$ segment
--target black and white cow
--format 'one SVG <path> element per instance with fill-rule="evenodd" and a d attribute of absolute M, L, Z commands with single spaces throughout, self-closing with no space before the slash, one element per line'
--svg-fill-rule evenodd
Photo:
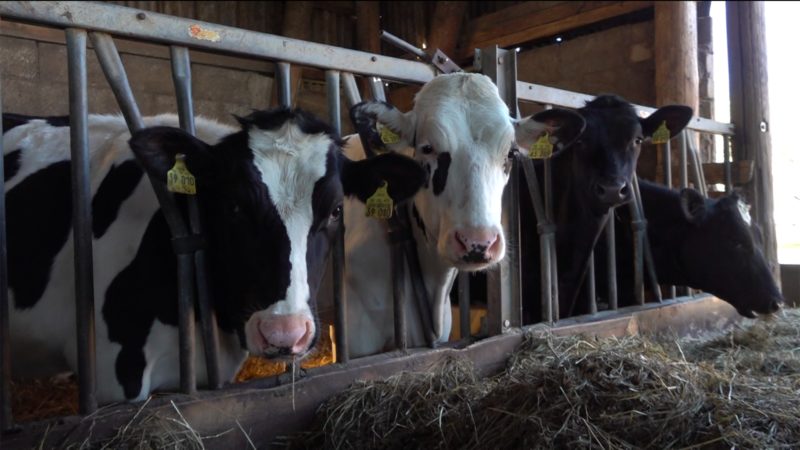
<path fill-rule="evenodd" d="M 552 156 L 554 214 L 558 271 L 559 309 L 560 317 L 572 316 L 577 295 L 588 266 L 588 259 L 606 220 L 609 208 L 629 202 L 632 198 L 631 184 L 642 145 L 649 140 L 659 126 L 665 123 L 672 137 L 680 132 L 692 118 L 692 109 L 686 106 L 674 105 L 662 107 L 645 118 L 640 118 L 631 104 L 616 95 L 600 95 L 578 110 L 587 126 L 580 138 L 570 145 L 564 146 Z M 523 187 L 521 191 L 521 253 L 523 272 L 530 275 L 522 277 L 524 323 L 534 323 L 541 320 L 540 294 L 541 290 L 539 243 L 537 224 L 527 189 Z M 540 185 L 544 182 L 543 165 L 537 163 L 536 168 Z M 529 147 L 532 141 L 522 143 Z"/>
<path fill-rule="evenodd" d="M 175 389 L 179 382 L 178 357 L 176 259 L 172 252 L 169 230 L 140 164 L 157 179 L 164 180 L 178 153 L 186 154 L 186 165 L 195 177 L 206 235 L 210 282 L 221 333 L 221 374 L 231 381 L 248 352 L 269 357 L 303 357 L 317 340 L 315 301 L 331 239 L 341 220 L 343 194 L 364 199 L 387 179 L 396 202 L 412 196 L 424 182 L 424 170 L 413 160 L 394 154 L 355 163 L 341 154 L 342 141 L 328 126 L 301 110 L 257 111 L 240 120 L 240 130 L 198 117 L 196 138 L 177 128 L 177 116 L 167 115 L 144 118 L 145 128 L 131 137 L 121 116 L 90 116 L 89 122 L 95 275 L 97 338 L 98 401 L 141 400 L 157 389 Z M 17 125 L 4 133 L 8 236 L 9 284 L 12 296 L 11 331 L 14 376 L 46 375 L 76 368 L 75 319 L 71 215 L 69 130 L 64 121 L 20 120 L 16 115 Z M 206 383 L 204 352 L 198 349 L 198 383 Z"/>
<path fill-rule="evenodd" d="M 501 224 L 502 193 L 509 177 L 512 149 L 517 147 L 514 123 L 493 82 L 484 75 L 460 73 L 438 76 L 424 86 L 416 96 L 413 109 L 405 114 L 383 102 L 369 102 L 356 105 L 351 112 L 361 135 L 374 144 L 381 145 L 376 122 L 390 128 L 397 137 L 386 147 L 410 155 L 424 166 L 427 173 L 426 184 L 408 205 L 425 285 L 430 299 L 435 336 L 438 342 L 446 341 L 450 335 L 451 317 L 448 295 L 458 270 L 473 271 L 486 269 L 502 259 L 507 251 Z M 384 222 L 365 217 L 363 205 L 350 201 L 345 201 L 346 267 L 345 291 L 348 307 L 349 342 L 351 354 L 357 356 L 373 354 L 393 345 L 392 283 L 390 276 L 390 250 Z M 583 128 L 583 120 L 573 112 L 554 109 L 517 122 L 520 134 L 539 134 L 547 129 L 555 142 L 571 142 Z M 409 346 L 423 346 L 425 341 L 414 302 L 406 300 Z M 352 159 L 363 159 L 365 155 L 359 140 L 354 138 L 345 150 Z M 406 278 L 404 292 L 411 293 L 410 280 Z"/>
<path fill-rule="evenodd" d="M 757 314 L 768 314 L 777 311 L 784 301 L 761 249 L 759 232 L 751 222 L 747 206 L 735 193 L 716 199 L 705 198 L 694 189 L 673 190 L 641 179 L 640 188 L 644 212 L 647 222 L 647 233 L 659 282 L 663 284 L 688 286 L 711 293 L 733 305 L 741 315 L 752 318 Z M 630 216 L 627 210 L 619 210 L 616 227 L 618 294 L 619 306 L 634 305 L 632 246 Z M 606 293 L 606 267 L 601 257 L 597 259 L 598 295 Z"/>

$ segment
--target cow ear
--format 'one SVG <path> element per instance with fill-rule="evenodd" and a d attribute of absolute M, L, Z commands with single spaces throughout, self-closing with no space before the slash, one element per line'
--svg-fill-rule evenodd
<path fill-rule="evenodd" d="M 651 137 L 661 124 L 665 122 L 670 134 L 670 138 L 680 133 L 686 126 L 693 117 L 693 112 L 692 108 L 682 105 L 670 105 L 658 109 L 645 119 L 640 119 L 643 132 L 645 138 Z"/>
<path fill-rule="evenodd" d="M 694 224 L 700 223 L 705 218 L 707 210 L 706 205 L 706 199 L 696 190 L 688 188 L 683 188 L 680 193 L 680 203 L 681 209 L 687 221 Z"/>
<path fill-rule="evenodd" d="M 378 187 L 382 186 L 385 181 L 388 185 L 388 193 L 395 203 L 401 202 L 413 196 L 425 183 L 426 173 L 422 166 L 414 160 L 399 154 L 391 153 L 386 153 L 368 159 L 353 161 L 342 155 L 341 172 L 340 170 L 344 194 L 357 197 L 360 201 L 364 202 L 375 193 Z"/>
<path fill-rule="evenodd" d="M 580 114 L 566 109 L 554 108 L 545 110 L 527 118 L 513 121 L 515 130 L 515 140 L 520 149 L 529 149 L 546 131 L 550 136 L 550 141 L 560 150 L 567 147 L 580 137 L 585 128 L 585 121 Z"/>
<path fill-rule="evenodd" d="M 167 172 L 174 166 L 176 154 L 181 153 L 185 155 L 185 162 L 188 169 L 195 177 L 199 184 L 209 180 L 209 174 L 213 166 L 211 147 L 205 143 L 181 129 L 161 126 L 143 129 L 133 133 L 129 143 L 132 150 L 149 174 L 162 181 L 166 181 Z"/>
<path fill-rule="evenodd" d="M 379 101 L 369 101 L 360 103 L 352 107 L 350 111 L 351 120 L 355 127 L 361 139 L 366 151 L 370 149 L 378 153 L 388 150 L 395 151 L 400 151 L 413 145 L 415 134 L 415 116 L 413 111 L 403 113 L 388 103 Z"/>

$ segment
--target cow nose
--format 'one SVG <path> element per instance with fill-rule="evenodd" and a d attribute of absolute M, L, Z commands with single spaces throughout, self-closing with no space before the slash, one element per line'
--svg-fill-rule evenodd
<path fill-rule="evenodd" d="M 304 353 L 308 348 L 313 336 L 313 324 L 311 320 L 302 315 L 292 314 L 294 315 L 284 315 L 274 316 L 262 321 L 258 328 L 268 347 L 277 349 L 281 353 L 286 353 L 294 355 Z"/>
<path fill-rule="evenodd" d="M 496 255 L 500 245 L 499 233 L 496 230 L 488 228 L 473 228 L 467 229 L 457 230 L 454 235 L 455 247 L 456 253 L 459 258 L 467 262 L 482 263 L 490 261 Z"/>
<path fill-rule="evenodd" d="M 605 204 L 612 205 L 616 205 L 628 201 L 630 198 L 631 192 L 629 183 L 622 181 L 603 181 L 595 183 L 594 192 L 600 201 Z"/>

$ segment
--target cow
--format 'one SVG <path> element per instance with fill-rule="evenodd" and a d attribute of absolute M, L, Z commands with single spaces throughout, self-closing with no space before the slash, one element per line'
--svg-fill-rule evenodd
<path fill-rule="evenodd" d="M 556 145 L 567 144 L 576 138 L 583 128 L 583 120 L 574 112 L 557 109 L 548 110 L 519 121 L 512 120 L 507 107 L 490 78 L 480 74 L 457 73 L 438 76 L 421 88 L 410 111 L 404 114 L 385 102 L 366 102 L 352 107 L 351 114 L 360 136 L 350 140 L 344 152 L 352 159 L 365 159 L 362 138 L 372 148 L 384 146 L 378 128 L 388 127 L 392 135 L 385 147 L 411 156 L 426 169 L 425 185 L 407 205 L 424 284 L 431 303 L 430 307 L 436 343 L 449 340 L 451 317 L 448 296 L 457 271 L 477 271 L 489 268 L 505 257 L 506 245 L 501 225 L 501 200 L 504 187 L 508 181 L 516 142 L 547 131 Z M 370 355 L 392 347 L 394 335 L 389 243 L 384 222 L 365 217 L 365 205 L 347 200 L 345 204 L 345 291 L 350 351 L 352 356 Z M 404 303 L 408 326 L 407 337 L 409 346 L 423 346 L 426 342 L 414 303 L 408 299 Z M 410 279 L 407 275 L 404 282 L 406 296 L 411 294 Z"/>
<path fill-rule="evenodd" d="M 705 198 L 694 189 L 686 188 L 679 191 L 640 179 L 640 190 L 645 217 L 647 221 L 647 234 L 651 249 L 657 278 L 660 284 L 687 286 L 708 292 L 731 304 L 743 316 L 752 318 L 759 314 L 769 314 L 779 310 L 784 301 L 761 249 L 759 229 L 752 222 L 746 205 L 736 193 L 716 199 Z M 633 284 L 632 238 L 629 212 L 623 208 L 616 213 L 616 242 L 618 293 L 618 305 L 623 306 L 635 304 Z M 605 258 L 598 258 L 596 262 L 598 295 L 606 293 L 607 284 Z M 598 255 L 604 255 L 606 242 L 602 239 Z"/>
<path fill-rule="evenodd" d="M 341 222 L 343 195 L 364 200 L 385 180 L 390 184 L 389 193 L 398 203 L 413 195 L 425 180 L 425 171 L 413 160 L 393 153 L 362 161 L 350 161 L 341 152 L 343 141 L 325 124 L 305 111 L 280 108 L 238 118 L 239 128 L 198 117 L 196 138 L 178 128 L 178 118 L 172 114 L 144 118 L 145 128 L 130 135 L 122 116 L 89 115 L 94 289 L 96 293 L 97 401 L 143 400 L 154 390 L 175 390 L 179 384 L 179 372 L 176 262 L 169 229 L 145 173 L 163 183 L 179 152 L 185 155 L 185 166 L 193 173 L 204 226 L 209 278 L 220 335 L 220 371 L 223 379 L 231 381 L 248 353 L 276 359 L 303 358 L 319 337 L 315 302 L 330 244 Z M 4 133 L 9 282 L 12 304 L 10 319 L 14 377 L 42 376 L 77 369 L 70 180 L 70 131 L 67 119 L 22 120 L 17 116 L 3 122 L 17 125 Z M 197 378 L 200 385 L 207 382 L 202 346 L 197 353 Z M 179 207 L 185 208 L 185 199 L 178 197 Z"/>
<path fill-rule="evenodd" d="M 642 145 L 650 140 L 653 134 L 662 124 L 666 125 L 671 137 L 680 132 L 692 117 L 692 109 L 682 105 L 672 105 L 661 107 L 644 118 L 640 118 L 630 103 L 617 95 L 599 95 L 577 111 L 585 121 L 587 127 L 579 139 L 554 154 L 551 159 L 552 168 L 553 216 L 556 227 L 556 249 L 558 274 L 559 318 L 575 314 L 574 307 L 580 286 L 587 270 L 589 257 L 607 218 L 608 209 L 629 202 L 632 198 L 631 184 Z M 527 185 L 523 183 L 520 202 L 521 232 L 522 291 L 523 299 L 523 323 L 534 323 L 543 319 L 539 300 L 541 290 L 539 237 Z M 543 164 L 535 165 L 542 193 L 544 179 Z"/>

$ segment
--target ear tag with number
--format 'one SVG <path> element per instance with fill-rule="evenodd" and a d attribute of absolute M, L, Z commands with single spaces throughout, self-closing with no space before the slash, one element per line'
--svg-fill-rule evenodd
<path fill-rule="evenodd" d="M 392 130 L 387 126 L 377 121 L 376 126 L 379 133 L 381 141 L 385 144 L 395 144 L 400 142 L 400 136 Z"/>
<path fill-rule="evenodd" d="M 662 144 L 668 142 L 670 138 L 670 132 L 666 125 L 666 121 L 663 121 L 653 134 L 651 140 L 652 144 Z"/>
<path fill-rule="evenodd" d="M 393 201 L 388 194 L 388 184 L 385 180 L 382 185 L 376 189 L 375 193 L 366 200 L 366 217 L 369 217 L 377 219 L 387 219 L 392 216 L 393 208 Z"/>
<path fill-rule="evenodd" d="M 174 166 L 167 173 L 167 187 L 170 192 L 192 195 L 196 195 L 196 185 L 194 177 L 185 165 L 185 155 L 180 153 L 176 155 L 176 160 Z"/>
<path fill-rule="evenodd" d="M 548 138 L 550 137 L 549 133 L 545 132 L 531 147 L 528 156 L 532 159 L 546 159 L 551 157 L 553 152 L 553 145 Z"/>

